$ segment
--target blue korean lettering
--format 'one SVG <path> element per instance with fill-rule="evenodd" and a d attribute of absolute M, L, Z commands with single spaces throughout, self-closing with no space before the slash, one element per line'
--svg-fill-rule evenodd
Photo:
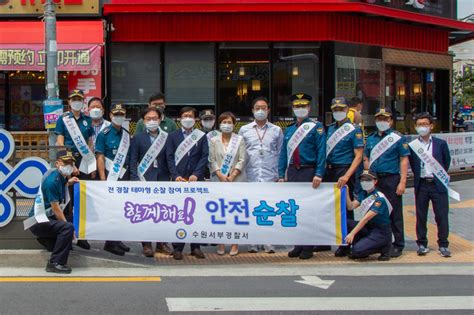
<path fill-rule="evenodd" d="M 211 220 L 212 224 L 217 224 L 224 225 L 226 224 L 225 217 L 227 207 L 225 203 L 224 199 L 219 199 L 219 203 L 218 203 L 214 201 L 210 201 L 206 203 L 206 210 L 211 213 L 215 213 L 211 216 Z M 220 210 L 220 216 L 216 215 Z M 220 217 L 220 221 L 218 218 L 216 217 Z"/>
<path fill-rule="evenodd" d="M 274 222 L 270 220 L 269 221 L 269 217 L 273 217 L 277 215 L 276 214 L 274 208 L 270 207 L 267 203 L 266 201 L 260 200 L 260 205 L 256 207 L 252 213 L 256 218 L 257 224 L 257 225 L 266 226 L 273 226 Z"/>
<path fill-rule="evenodd" d="M 233 201 L 229 202 L 230 207 L 229 214 L 231 214 L 235 212 L 234 219 L 234 223 L 237 225 L 249 225 L 250 223 L 248 220 L 240 220 L 239 219 L 240 214 L 244 216 L 247 219 L 249 218 L 249 208 L 248 199 L 244 199 L 241 201 Z"/>
<path fill-rule="evenodd" d="M 296 211 L 299 210 L 299 206 L 296 203 L 294 199 L 289 199 L 288 202 L 281 201 L 275 205 L 277 208 L 276 215 L 281 215 L 281 225 L 284 227 L 296 227 L 297 225 L 296 215 Z"/>

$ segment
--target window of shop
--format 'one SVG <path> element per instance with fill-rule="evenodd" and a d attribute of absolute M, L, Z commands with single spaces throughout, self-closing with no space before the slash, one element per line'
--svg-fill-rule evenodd
<path fill-rule="evenodd" d="M 274 116 L 287 117 L 292 117 L 292 113 L 289 98 L 293 94 L 302 92 L 312 96 L 311 116 L 318 116 L 319 112 L 320 86 L 319 82 L 320 68 L 320 43 L 276 43 L 273 45 L 272 84 L 272 111 Z"/>
<path fill-rule="evenodd" d="M 165 59 L 165 92 L 167 99 L 167 105 L 177 105 L 208 106 L 215 106 L 215 47 L 213 43 L 167 43 L 165 46 L 164 61 Z"/>
<path fill-rule="evenodd" d="M 218 53 L 218 111 L 228 110 L 232 111 L 235 115 L 242 117 L 251 117 L 251 101 L 255 98 L 261 96 L 270 97 L 270 48 L 268 43 L 220 43 Z"/>

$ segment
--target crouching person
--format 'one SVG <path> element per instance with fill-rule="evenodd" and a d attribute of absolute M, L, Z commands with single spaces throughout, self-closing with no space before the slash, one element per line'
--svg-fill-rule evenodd
<path fill-rule="evenodd" d="M 391 237 L 390 214 L 392 207 L 386 197 L 379 191 L 375 187 L 377 180 L 377 175 L 371 171 L 365 170 L 360 176 L 361 186 L 364 191 L 361 195 L 358 200 L 351 201 L 348 193 L 346 197 L 349 211 L 355 209 L 364 213 L 360 221 L 348 220 L 348 231 L 350 232 L 345 239 L 350 246 L 346 247 L 345 251 L 345 255 L 350 254 L 350 258 L 356 259 L 361 258 L 365 258 L 372 254 L 381 253 L 377 260 L 384 261 L 390 260 Z"/>
<path fill-rule="evenodd" d="M 79 182 L 78 178 L 74 177 L 68 178 L 73 173 L 75 159 L 70 151 L 62 150 L 57 153 L 56 167 L 49 170 L 42 179 L 40 189 L 34 205 L 25 224 L 35 224 L 29 228 L 33 234 L 38 237 L 38 241 L 52 253 L 46 267 L 46 272 L 63 273 L 71 273 L 71 268 L 66 265 L 74 236 L 74 228 L 73 224 L 67 221 L 63 213 L 64 208 L 70 200 L 67 191 L 67 186 Z"/>

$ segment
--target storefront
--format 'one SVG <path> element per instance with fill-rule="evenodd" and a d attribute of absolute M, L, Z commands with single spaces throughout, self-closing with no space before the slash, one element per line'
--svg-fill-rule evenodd
<path fill-rule="evenodd" d="M 104 6 L 104 14 L 111 30 L 107 45 L 110 70 L 108 101 L 112 103 L 121 102 L 136 110 L 132 111 L 135 120 L 150 94 L 160 90 L 166 94 L 169 114 L 174 117 L 183 105 L 193 105 L 200 109 L 214 108 L 218 113 L 230 109 L 244 121 L 251 118 L 250 102 L 254 98 L 261 95 L 270 98 L 273 120 L 284 126 L 291 120 L 291 109 L 288 103 L 289 96 L 296 92 L 305 92 L 313 97 L 311 115 L 329 124 L 331 120 L 329 104 L 334 96 L 361 97 L 364 103 L 364 114 L 369 127 L 374 125 L 371 116 L 378 106 L 390 106 L 397 113 L 398 129 L 408 133 L 413 131 L 409 122 L 414 112 L 429 111 L 437 118 L 437 129 L 445 131 L 449 129 L 452 59 L 448 54 L 449 37 L 452 31 L 474 32 L 474 25 L 456 21 L 456 1 L 331 1 L 236 1 L 147 0 L 137 1 L 113 0 Z"/>

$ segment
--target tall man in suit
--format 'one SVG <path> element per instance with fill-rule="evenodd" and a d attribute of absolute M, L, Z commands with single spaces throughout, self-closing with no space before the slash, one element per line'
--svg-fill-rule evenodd
<path fill-rule="evenodd" d="M 205 132 L 195 128 L 195 124 L 198 113 L 196 109 L 191 107 L 183 107 L 180 112 L 180 120 L 182 127 L 169 135 L 166 151 L 168 165 L 172 180 L 179 182 L 187 182 L 204 181 L 205 172 L 208 165 L 208 159 L 209 151 L 208 142 Z M 183 258 L 182 253 L 185 243 L 173 243 L 174 250 L 173 253 L 173 259 L 180 260 Z M 200 244 L 191 243 L 191 255 L 204 260 L 205 257 L 200 248 Z"/>
<path fill-rule="evenodd" d="M 416 206 L 416 228 L 418 249 L 417 254 L 423 256 L 429 253 L 427 235 L 427 217 L 429 202 L 432 202 L 434 213 L 438 231 L 438 244 L 440 254 L 444 257 L 450 257 L 451 253 L 448 249 L 448 245 L 449 225 L 448 221 L 449 205 L 447 188 L 435 174 L 434 169 L 427 164 L 423 162 L 418 154 L 425 152 L 439 163 L 447 173 L 451 160 L 449 149 L 446 141 L 432 136 L 431 132 L 433 129 L 433 118 L 427 113 L 422 113 L 415 117 L 415 129 L 420 136 L 410 144 L 411 155 L 409 157 L 410 164 L 414 175 L 414 182 Z M 418 140 L 421 149 L 414 150 L 413 143 Z"/>

